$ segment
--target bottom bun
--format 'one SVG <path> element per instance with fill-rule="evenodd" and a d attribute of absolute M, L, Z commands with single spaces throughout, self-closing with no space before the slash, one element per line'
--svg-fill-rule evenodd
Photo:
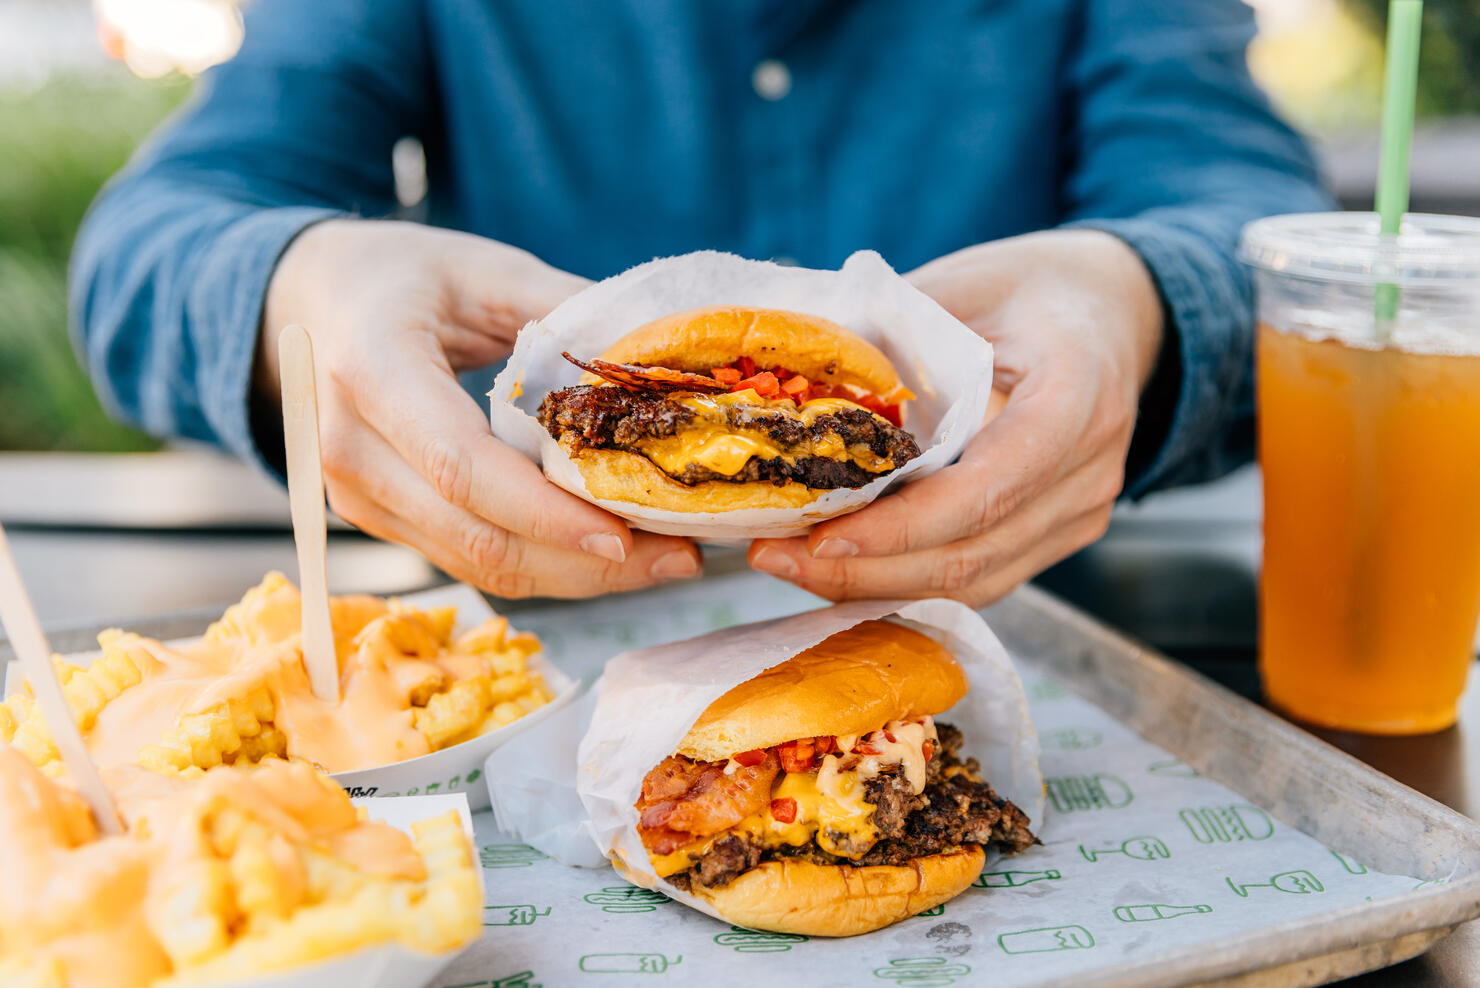
<path fill-rule="evenodd" d="M 795 859 L 774 860 L 747 871 L 726 886 L 710 889 L 694 886 L 693 895 L 706 901 L 728 922 L 754 929 L 810 936 L 850 936 L 870 932 L 907 918 L 952 899 L 972 884 L 984 865 L 985 856 L 981 846 L 969 845 L 961 850 L 922 857 L 904 866 L 873 866 L 821 865 Z"/>
<path fill-rule="evenodd" d="M 790 481 L 780 487 L 768 482 L 735 483 L 723 481 L 710 481 L 691 486 L 674 481 L 643 455 L 623 451 L 592 449 L 575 450 L 563 436 L 561 444 L 584 478 L 588 492 L 597 499 L 628 502 L 664 510 L 686 512 L 723 512 L 744 509 L 802 507 L 827 492 Z"/>

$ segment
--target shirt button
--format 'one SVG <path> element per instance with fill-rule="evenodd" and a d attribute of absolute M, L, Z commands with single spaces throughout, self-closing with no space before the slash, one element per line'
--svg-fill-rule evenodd
<path fill-rule="evenodd" d="M 768 101 L 780 101 L 788 95 L 792 85 L 792 79 L 790 71 L 786 64 L 779 60 L 767 59 L 760 62 L 754 67 L 751 78 L 752 87 L 758 96 Z"/>

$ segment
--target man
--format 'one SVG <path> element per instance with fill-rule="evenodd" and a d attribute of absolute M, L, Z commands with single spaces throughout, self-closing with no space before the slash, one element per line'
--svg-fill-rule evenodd
<path fill-rule="evenodd" d="M 630 531 L 619 519 L 546 483 L 537 468 L 490 436 L 483 409 L 458 384 L 456 374 L 504 359 L 519 328 L 586 284 L 649 258 L 707 247 L 834 268 L 853 250 L 872 247 L 995 347 L 1008 405 L 953 466 L 799 539 L 754 543 L 751 564 L 828 597 L 948 595 L 983 604 L 1101 535 L 1116 496 L 1215 476 L 1250 453 L 1251 286 L 1232 255 L 1239 227 L 1262 214 L 1327 208 L 1305 147 L 1269 110 L 1244 67 L 1252 15 L 1238 0 L 852 0 L 374 0 L 254 0 L 241 54 L 203 79 L 194 100 L 101 196 L 81 233 L 74 262 L 72 307 L 82 347 L 107 401 L 152 431 L 207 439 L 271 464 L 278 453 L 272 328 L 294 321 L 309 327 L 317 350 L 329 503 L 363 530 L 416 547 L 447 572 L 502 595 L 585 596 L 699 574 L 700 555 L 686 540 Z M 427 149 L 429 226 L 379 220 L 395 207 L 390 148 L 407 135 Z"/>

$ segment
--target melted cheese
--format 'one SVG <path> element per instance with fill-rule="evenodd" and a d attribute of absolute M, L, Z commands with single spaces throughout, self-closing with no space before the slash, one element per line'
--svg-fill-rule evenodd
<path fill-rule="evenodd" d="M 663 878 L 683 870 L 710 850 L 718 840 L 733 835 L 744 835 L 768 848 L 802 846 L 815 837 L 820 849 L 836 857 L 855 858 L 865 855 L 879 837 L 872 821 L 876 807 L 865 799 L 865 783 L 890 766 L 898 764 L 913 793 L 923 792 L 926 780 L 924 741 L 937 739 L 932 717 L 925 717 L 922 722 L 892 721 L 882 730 L 859 739 L 844 737 L 845 741 L 863 740 L 883 750 L 878 754 L 863 757 L 853 769 L 841 770 L 839 755 L 828 754 L 816 772 L 782 773 L 773 789 L 772 799 L 792 798 L 798 807 L 793 823 L 776 821 L 769 807 L 744 819 L 732 828 L 671 853 L 649 856 L 656 874 Z M 882 731 L 888 731 L 896 739 L 890 743 Z M 737 763 L 732 760 L 726 766 L 727 775 Z"/>
<path fill-rule="evenodd" d="M 642 439 L 635 447 L 666 473 L 679 474 L 692 463 L 725 477 L 737 474 L 751 458 L 793 460 L 803 457 L 817 457 L 852 462 L 869 472 L 880 473 L 895 468 L 892 458 L 877 457 L 865 444 L 845 445 L 842 437 L 832 432 L 785 449 L 770 439 L 758 422 L 755 428 L 747 428 L 745 415 L 736 416 L 733 425 L 727 412 L 736 409 L 763 409 L 767 415 L 779 414 L 791 417 L 810 427 L 821 416 L 863 407 L 842 398 L 817 398 L 797 406 L 789 400 L 766 400 L 752 390 L 716 395 L 686 394 L 673 399 L 695 413 L 695 420 L 672 437 Z"/>

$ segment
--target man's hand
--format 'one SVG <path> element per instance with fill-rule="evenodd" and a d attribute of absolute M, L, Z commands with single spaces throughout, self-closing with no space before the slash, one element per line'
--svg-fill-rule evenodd
<path fill-rule="evenodd" d="M 948 596 L 979 606 L 998 598 L 1048 566 L 1101 537 L 1108 525 L 1112 504 L 1120 490 L 1140 394 L 1152 374 L 1162 343 L 1162 308 L 1150 275 L 1136 254 L 1114 236 L 1094 231 L 1051 231 L 977 246 L 943 257 L 911 273 L 910 280 L 996 347 L 995 386 L 1009 394 L 1004 408 L 968 445 L 958 462 L 852 514 L 820 524 L 805 539 L 757 540 L 748 553 L 752 565 L 827 598 Z"/>
<path fill-rule="evenodd" d="M 485 413 L 459 386 L 455 373 L 507 357 L 520 328 L 587 284 L 585 280 L 550 267 L 525 252 L 478 237 L 398 222 L 345 220 L 326 222 L 307 229 L 284 254 L 270 282 L 254 376 L 260 401 L 278 402 L 276 331 L 289 322 L 305 325 L 314 344 L 327 501 L 340 516 L 369 533 L 412 546 L 453 576 L 505 597 L 539 595 L 574 597 L 631 589 L 667 579 L 698 575 L 701 556 L 687 539 L 632 533 L 620 519 L 548 483 L 536 465 L 492 436 Z"/>

